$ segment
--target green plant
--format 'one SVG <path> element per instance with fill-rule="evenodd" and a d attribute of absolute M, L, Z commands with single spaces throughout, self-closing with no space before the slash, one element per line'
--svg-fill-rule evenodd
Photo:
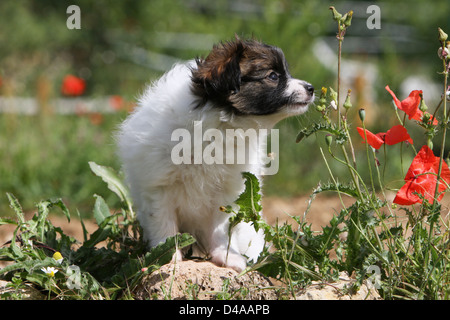
<path fill-rule="evenodd" d="M 118 298 L 132 290 L 143 276 L 171 260 L 176 250 L 192 244 L 194 240 L 190 235 L 184 234 L 169 238 L 166 242 L 148 251 L 140 236 L 141 229 L 134 217 L 128 192 L 117 175 L 109 168 L 90 163 L 92 170 L 106 182 L 108 186 L 121 200 L 123 208 L 117 212 L 112 212 L 102 197 L 97 194 L 93 214 L 99 228 L 89 236 L 80 217 L 84 232 L 84 241 L 80 243 L 68 236 L 58 227 L 53 226 L 48 218 L 52 208 L 59 208 L 70 222 L 70 214 L 68 209 L 60 199 L 42 201 L 37 204 L 37 213 L 27 221 L 17 199 L 8 193 L 9 202 L 17 217 L 17 221 L 5 218 L 0 220 L 0 224 L 13 224 L 17 226 L 12 239 L 7 246 L 0 247 L 0 259 L 15 262 L 0 270 L 0 276 L 18 285 L 25 281 L 33 284 L 47 293 L 49 299 L 113 299 Z"/>
<path fill-rule="evenodd" d="M 319 147 L 330 178 L 330 183 L 320 185 L 311 193 L 310 204 L 318 193 L 333 192 L 339 196 L 343 207 L 319 233 L 314 233 L 301 217 L 294 217 L 299 227 L 294 231 L 291 225 L 271 226 L 264 223 L 255 212 L 260 208 L 259 184 L 256 178 L 246 172 L 246 189 L 237 202 L 241 207 L 230 220 L 231 227 L 241 221 L 252 222 L 256 229 L 263 228 L 267 242 L 271 244 L 272 250 L 267 250 L 253 267 L 265 274 L 285 281 L 291 294 L 295 295 L 297 289 L 306 285 L 313 279 L 325 281 L 336 279 L 342 270 L 357 277 L 356 287 L 364 281 L 371 281 L 385 299 L 448 299 L 450 292 L 450 230 L 448 217 L 441 215 L 440 201 L 450 185 L 450 171 L 444 157 L 445 143 L 449 116 L 447 108 L 447 96 L 450 89 L 447 82 L 450 65 L 446 39 L 439 28 L 440 58 L 443 63 L 444 91 L 441 101 L 433 114 L 428 113 L 421 90 L 414 90 L 407 99 L 400 101 L 387 85 L 387 90 L 393 97 L 400 124 L 383 133 L 373 134 L 365 128 L 365 108 L 360 108 L 358 112 L 362 127 L 356 129 L 366 143 L 364 151 L 368 170 L 367 180 L 363 178 L 358 162 L 365 157 L 357 155 L 352 140 L 349 112 L 353 109 L 350 89 L 343 103 L 339 97 L 340 79 L 338 72 L 337 90 L 322 88 L 316 109 L 322 115 L 322 120 L 300 131 L 297 137 L 297 143 L 310 136 L 318 136 L 324 132 L 326 149 Z M 386 177 L 380 167 L 388 165 L 379 161 L 377 151 L 382 145 L 386 155 L 389 145 L 400 144 L 401 160 L 407 152 L 412 152 L 414 158 L 405 177 L 405 184 L 396 190 L 397 194 L 393 201 L 387 197 Z M 428 143 L 417 152 L 405 127 L 408 125 L 406 117 L 423 128 Z M 338 23 L 339 62 L 344 37 L 351 23 L 352 12 L 342 15 L 332 6 L 333 19 Z M 329 162 L 335 161 L 347 169 L 349 182 L 343 185 L 335 176 Z M 441 134 L 440 154 L 436 157 L 432 151 L 432 140 Z M 347 208 L 342 200 L 345 195 L 354 199 L 354 203 Z M 407 223 L 401 223 L 403 215 L 407 215 Z M 403 118 L 399 115 L 398 110 L 405 112 Z M 404 151 L 404 145 L 411 147 Z"/>

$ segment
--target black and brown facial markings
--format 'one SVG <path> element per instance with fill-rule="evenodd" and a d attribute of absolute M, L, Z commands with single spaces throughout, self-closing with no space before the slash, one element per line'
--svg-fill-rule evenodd
<path fill-rule="evenodd" d="M 204 59 L 196 59 L 196 66 L 192 70 L 193 93 L 201 98 L 203 104 L 209 101 L 216 106 L 234 114 L 261 115 L 273 114 L 288 109 L 297 109 L 300 114 L 314 98 L 314 88 L 307 82 L 292 78 L 289 72 L 286 60 L 283 53 L 279 48 L 261 43 L 255 40 L 241 40 L 236 37 L 236 40 L 215 45 L 209 55 Z"/>

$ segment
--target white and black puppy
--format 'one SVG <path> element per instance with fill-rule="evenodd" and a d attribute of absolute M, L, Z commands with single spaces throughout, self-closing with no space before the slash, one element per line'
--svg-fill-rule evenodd
<path fill-rule="evenodd" d="M 137 210 L 137 216 L 144 232 L 144 237 L 151 247 L 182 231 L 193 235 L 215 264 L 230 267 L 239 271 L 244 269 L 248 260 L 256 260 L 263 248 L 264 242 L 263 234 L 255 232 L 254 227 L 243 222 L 234 228 L 229 245 L 228 226 L 229 214 L 220 211 L 221 206 L 232 205 L 245 188 L 241 172 L 250 172 L 260 176 L 262 162 L 254 160 L 267 155 L 260 143 L 240 141 L 246 139 L 243 130 L 253 129 L 264 134 L 283 118 L 304 113 L 314 98 L 314 88 L 308 82 L 291 78 L 283 52 L 278 48 L 252 40 L 237 39 L 216 45 L 205 59 L 198 59 L 185 64 L 177 64 L 161 78 L 146 89 L 133 113 L 122 124 L 117 136 L 119 153 Z M 230 129 L 235 134 L 231 145 L 245 154 L 246 161 L 229 161 L 224 150 L 225 138 Z M 200 144 L 186 138 L 185 133 L 194 137 L 198 132 L 203 133 Z M 180 148 L 181 136 L 187 144 L 192 150 Z M 212 146 L 214 150 L 209 157 L 203 152 Z M 181 259 L 181 253 L 177 252 L 176 258 Z M 213 134 L 206 134 L 214 128 Z"/>

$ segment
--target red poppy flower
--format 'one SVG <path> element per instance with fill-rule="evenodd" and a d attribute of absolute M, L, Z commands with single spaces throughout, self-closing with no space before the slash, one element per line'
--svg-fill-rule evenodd
<path fill-rule="evenodd" d="M 405 128 L 401 125 L 396 125 L 389 130 L 385 133 L 380 133 L 374 134 L 366 129 L 364 134 L 364 128 L 357 127 L 358 132 L 363 139 L 365 139 L 365 134 L 367 137 L 367 142 L 375 149 L 379 149 L 384 142 L 388 145 L 393 145 L 404 141 L 408 141 L 412 145 L 413 141 Z"/>
<path fill-rule="evenodd" d="M 384 142 L 384 139 L 385 133 L 382 133 L 374 134 L 368 130 L 366 130 L 362 128 L 361 127 L 357 127 L 357 130 L 360 135 L 364 140 L 366 135 L 367 136 L 367 140 L 370 146 L 371 146 L 376 149 L 379 149 Z M 365 134 L 364 131 L 364 130 L 365 130 Z"/>
<path fill-rule="evenodd" d="M 392 96 L 395 104 L 397 108 L 405 112 L 410 120 L 414 120 L 421 121 L 424 113 L 419 109 L 419 106 L 421 99 L 420 95 L 423 93 L 422 90 L 414 90 L 410 93 L 408 97 L 402 101 L 399 100 L 391 89 L 387 85 L 385 88 Z M 433 125 L 437 125 L 439 122 L 430 115 L 430 119 L 433 119 Z"/>
<path fill-rule="evenodd" d="M 397 126 L 393 126 L 390 130 L 388 130 L 385 136 L 385 143 L 388 145 L 393 145 L 404 141 L 408 141 L 410 144 L 414 144 L 412 139 L 405 128 L 401 125 L 395 125 Z"/>
<path fill-rule="evenodd" d="M 430 148 L 425 144 L 413 160 L 411 165 L 405 177 L 405 183 L 398 192 L 393 202 L 400 205 L 411 205 L 417 203 L 422 203 L 422 198 L 418 195 L 422 195 L 429 203 L 432 203 L 434 199 L 437 180 L 437 176 L 440 158 L 435 156 Z M 450 185 L 450 171 L 446 163 L 442 163 L 441 179 Z M 447 189 L 447 185 L 441 181 L 439 182 L 438 191 L 439 195 L 437 200 L 440 201 L 444 195 L 443 192 Z"/>
<path fill-rule="evenodd" d="M 68 75 L 64 77 L 62 87 L 61 89 L 63 94 L 69 96 L 79 96 L 83 94 L 85 90 L 86 86 L 85 81 L 82 79 L 72 75 Z"/>

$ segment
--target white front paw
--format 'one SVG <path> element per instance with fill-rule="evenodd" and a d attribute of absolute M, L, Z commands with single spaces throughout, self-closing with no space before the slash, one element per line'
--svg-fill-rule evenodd
<path fill-rule="evenodd" d="M 238 272 L 240 272 L 245 269 L 247 264 L 246 262 L 246 258 L 239 254 L 225 251 L 227 250 L 215 249 L 211 254 L 212 258 L 212 262 L 218 266 L 230 268 L 235 270 Z"/>

